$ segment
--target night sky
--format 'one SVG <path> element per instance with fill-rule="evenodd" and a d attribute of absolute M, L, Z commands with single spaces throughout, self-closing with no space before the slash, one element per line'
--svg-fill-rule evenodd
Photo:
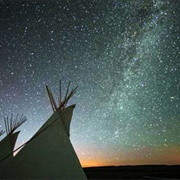
<path fill-rule="evenodd" d="M 27 118 L 27 122 L 19 128 L 21 132 L 16 147 L 29 140 L 53 112 L 46 92 L 45 85 L 49 85 L 57 98 L 58 94 L 58 83 L 61 78 L 64 92 L 69 81 L 73 82 L 72 87 L 78 86 L 78 91 L 68 104 L 76 103 L 71 125 L 71 141 L 83 166 L 123 165 L 146 164 L 180 164 L 180 48 L 180 0 L 76 0 L 42 1 L 0 0 L 0 6 L 0 130 L 4 129 L 4 117 L 12 114 L 24 114 Z"/>

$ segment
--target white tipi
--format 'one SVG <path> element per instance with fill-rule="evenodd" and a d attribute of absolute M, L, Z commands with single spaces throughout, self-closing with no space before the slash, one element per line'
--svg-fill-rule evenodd
<path fill-rule="evenodd" d="M 5 138 L 0 141 L 0 168 L 2 164 L 6 158 L 6 157 L 11 156 L 7 159 L 10 160 L 10 157 L 13 158 L 13 150 L 19 133 L 19 131 L 17 132 L 12 134 L 8 134 Z"/>
<path fill-rule="evenodd" d="M 66 94 L 63 100 L 61 100 L 61 89 L 60 92 L 59 105 L 57 106 L 55 102 L 52 94 L 48 87 L 47 88 L 48 93 L 50 100 L 54 113 L 37 132 L 26 144 L 22 149 L 15 157 L 11 165 L 7 166 L 4 172 L 3 178 L 28 179 L 60 179 L 64 180 L 73 179 L 87 179 L 76 154 L 70 141 L 69 136 L 70 123 L 75 105 L 70 106 L 65 108 L 69 99 L 73 96 L 76 91 L 77 87 L 68 94 L 70 82 L 67 89 Z"/>
<path fill-rule="evenodd" d="M 16 132 L 13 132 L 26 121 L 26 117 L 22 115 L 18 121 L 18 114 L 15 119 L 14 117 L 13 119 L 13 115 L 12 113 L 10 118 L 6 117 L 4 119 L 6 131 L 6 137 L 1 140 L 0 143 L 0 167 L 4 166 L 3 165 L 11 160 L 12 160 L 13 156 L 13 150 L 18 136 L 20 131 Z M 1 135 L 5 132 L 1 131 Z"/>

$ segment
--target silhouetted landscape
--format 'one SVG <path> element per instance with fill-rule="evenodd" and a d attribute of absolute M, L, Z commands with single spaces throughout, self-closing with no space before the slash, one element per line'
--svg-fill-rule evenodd
<path fill-rule="evenodd" d="M 96 167 L 84 168 L 85 173 L 86 175 L 89 180 L 94 179 L 180 179 L 180 165 L 171 165 L 173 166 L 167 165 L 140 165 L 138 166 L 112 166 Z"/>

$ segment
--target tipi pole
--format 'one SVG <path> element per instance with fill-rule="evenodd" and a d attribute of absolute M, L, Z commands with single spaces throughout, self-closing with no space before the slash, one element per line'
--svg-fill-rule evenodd
<path fill-rule="evenodd" d="M 60 106 L 62 99 L 61 84 L 61 79 L 59 82 L 59 106 Z"/>
<path fill-rule="evenodd" d="M 52 108 L 54 112 L 59 109 L 64 109 L 67 104 L 69 100 L 76 92 L 76 90 L 78 86 L 76 88 L 72 89 L 70 93 L 69 94 L 69 90 L 71 82 L 69 81 L 66 91 L 64 98 L 62 98 L 62 94 L 61 89 L 62 91 L 61 83 L 61 79 L 59 82 L 59 93 L 58 102 L 58 106 L 57 106 L 53 95 L 51 91 L 46 84 L 46 88 L 48 95 Z"/>
<path fill-rule="evenodd" d="M 55 108 L 53 103 L 50 91 L 47 85 L 46 84 L 46 88 L 50 102 L 53 110 L 53 112 L 55 112 Z"/>
<path fill-rule="evenodd" d="M 66 92 L 64 99 L 64 101 L 67 97 L 69 91 L 70 83 L 72 82 L 69 81 Z"/>
<path fill-rule="evenodd" d="M 7 117 L 4 117 L 5 128 L 6 132 L 7 135 L 11 134 L 19 127 L 27 120 L 25 116 L 22 115 L 19 120 L 18 122 L 17 119 L 18 116 L 17 115 L 15 119 L 13 119 L 13 114 L 11 114 L 10 120 L 7 115 Z"/>
<path fill-rule="evenodd" d="M 0 136 L 4 134 L 4 131 L 2 129 L 0 132 Z"/>

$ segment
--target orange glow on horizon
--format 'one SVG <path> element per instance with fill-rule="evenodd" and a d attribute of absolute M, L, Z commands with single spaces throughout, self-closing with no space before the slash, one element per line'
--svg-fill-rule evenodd
<path fill-rule="evenodd" d="M 127 152 L 129 151 L 116 155 L 115 154 L 110 158 L 108 158 L 104 153 L 104 159 L 103 156 L 97 156 L 97 154 L 94 156 L 90 158 L 90 157 L 83 156 L 79 157 L 82 167 L 88 167 L 107 166 L 117 166 L 136 165 L 179 165 L 180 163 L 180 147 L 176 147 L 174 146 L 172 147 L 164 147 L 156 149 L 150 149 L 150 150 L 152 153 L 148 155 L 144 154 L 142 154 L 144 150 L 143 150 L 139 152 Z M 119 157 L 117 160 L 116 157 L 119 156 Z"/>

